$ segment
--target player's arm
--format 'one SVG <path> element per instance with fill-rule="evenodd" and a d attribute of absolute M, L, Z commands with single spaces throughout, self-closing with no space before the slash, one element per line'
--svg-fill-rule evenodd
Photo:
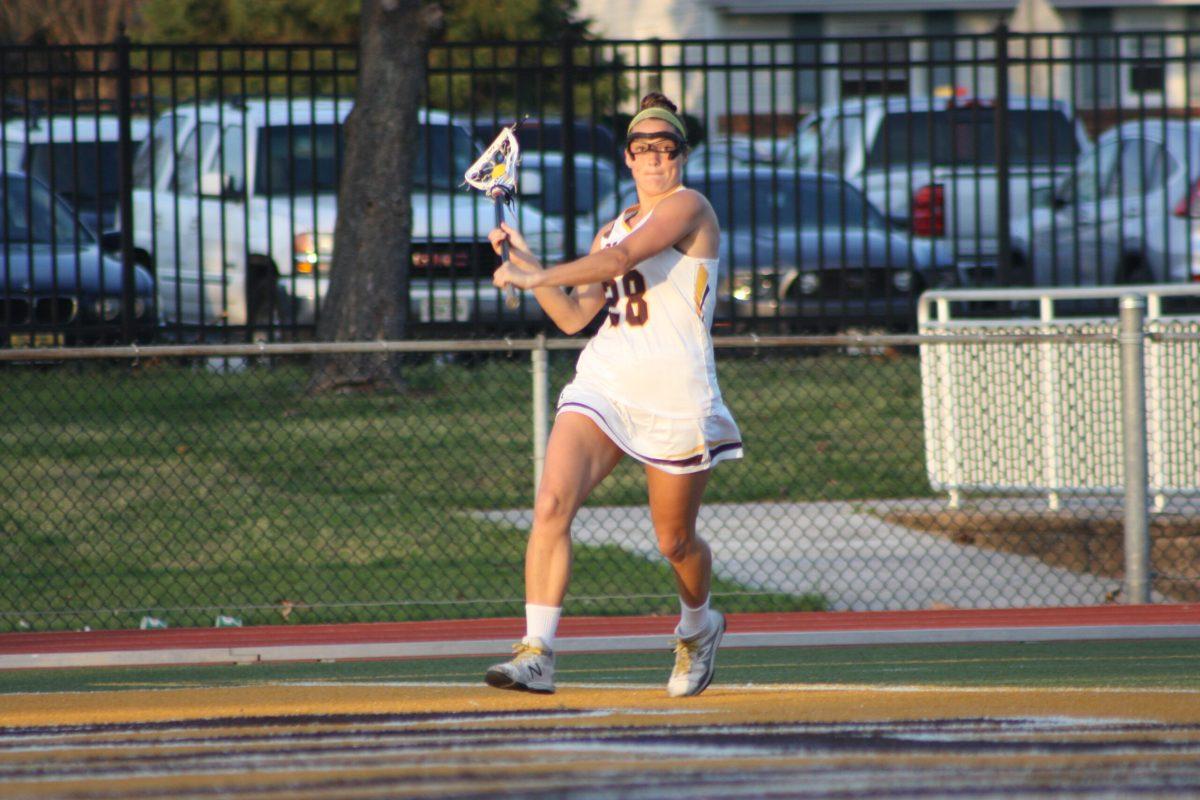
<path fill-rule="evenodd" d="M 556 286 L 534 287 L 534 295 L 546 313 L 564 333 L 574 334 L 588 325 L 606 303 L 605 294 L 601 284 L 595 283 L 579 286 L 571 293 L 566 287 Z M 589 255 L 595 254 L 602 249 L 603 231 L 596 233 L 589 251 Z"/>
<path fill-rule="evenodd" d="M 668 196 L 657 205 L 651 218 L 615 246 L 595 250 L 582 258 L 543 270 L 514 273 L 512 282 L 521 288 L 572 286 L 599 284 L 616 278 L 630 271 L 640 262 L 676 244 L 697 230 L 712 213 L 709 204 L 698 192 L 682 191 Z"/>
<path fill-rule="evenodd" d="M 605 304 L 605 295 L 601 284 L 581 286 L 571 293 L 566 287 L 557 286 L 533 287 L 535 297 L 545 313 L 564 333 L 573 334 L 584 328 L 596 315 Z M 505 238 L 509 240 L 510 263 L 497 270 L 494 280 L 497 286 L 502 286 L 501 273 L 530 272 L 543 270 L 540 264 L 529 252 L 527 244 L 516 230 L 504 224 L 504 229 L 494 230 L 489 236 L 494 248 L 499 252 L 499 242 Z M 588 254 L 593 254 L 600 250 L 604 231 L 602 230 L 594 238 Z"/>

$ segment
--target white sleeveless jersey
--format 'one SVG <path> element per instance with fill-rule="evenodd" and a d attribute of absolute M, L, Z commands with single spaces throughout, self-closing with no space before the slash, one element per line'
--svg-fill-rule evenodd
<path fill-rule="evenodd" d="M 723 407 L 717 381 L 710 329 L 714 314 L 719 260 L 690 257 L 670 247 L 637 264 L 630 272 L 604 284 L 607 303 L 601 328 L 584 349 L 577 362 L 576 382 L 630 407 L 666 418 L 700 419 Z M 603 248 L 615 245 L 651 218 L 652 210 L 633 229 L 627 225 L 628 209 L 615 221 L 601 242 Z"/>

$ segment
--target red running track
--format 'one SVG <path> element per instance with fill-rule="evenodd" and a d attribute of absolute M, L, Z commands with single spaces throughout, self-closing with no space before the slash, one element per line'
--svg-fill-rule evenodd
<path fill-rule="evenodd" d="M 82 632 L 20 632 L 0 634 L 0 667 L 138 663 L 185 663 L 196 660 L 219 660 L 215 655 L 268 650 L 279 660 L 330 657 L 394 657 L 495 651 L 495 641 L 514 641 L 524 634 L 523 619 L 503 618 L 415 622 L 261 626 L 236 628 L 141 630 L 109 630 Z M 1116 605 L 1070 608 L 729 614 L 727 645 L 837 643 L 836 634 L 865 634 L 879 634 L 882 641 L 901 641 L 909 632 L 919 642 L 922 634 L 946 642 L 962 631 L 961 642 L 977 637 L 995 642 L 1003 631 L 1018 640 L 1039 632 L 1043 638 L 1052 638 L 1060 631 L 1071 631 L 1062 638 L 1151 638 L 1159 635 L 1200 636 L 1200 604 Z M 572 617 L 563 619 L 558 630 L 559 650 L 569 650 L 571 641 L 590 643 L 583 649 L 641 649 L 638 642 L 671 636 L 676 618 L 660 617 Z M 480 648 L 454 649 L 455 643 L 480 643 Z M 84 654 L 106 655 L 103 660 L 83 658 Z M 186 657 L 212 652 L 213 659 Z"/>

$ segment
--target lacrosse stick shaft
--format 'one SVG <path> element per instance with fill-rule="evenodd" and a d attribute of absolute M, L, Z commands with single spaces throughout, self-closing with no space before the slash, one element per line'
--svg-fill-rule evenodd
<path fill-rule="evenodd" d="M 504 294 L 504 302 L 506 307 L 510 309 L 516 309 L 520 303 L 520 299 L 515 288 L 510 284 L 505 287 Z M 503 203 L 500 197 L 495 197 L 494 200 L 496 223 L 498 228 L 504 220 Z M 501 240 L 501 256 L 503 262 L 509 262 L 509 244 L 507 239 Z"/>

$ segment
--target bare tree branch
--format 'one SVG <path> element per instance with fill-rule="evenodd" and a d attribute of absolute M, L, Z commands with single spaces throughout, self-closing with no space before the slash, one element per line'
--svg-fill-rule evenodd
<path fill-rule="evenodd" d="M 14 0 L 5 0 L 0 5 L 0 31 L 9 42 L 27 43 L 39 40 L 49 44 L 95 44 L 112 42 L 117 35 L 122 21 L 131 21 L 144 0 Z"/>

